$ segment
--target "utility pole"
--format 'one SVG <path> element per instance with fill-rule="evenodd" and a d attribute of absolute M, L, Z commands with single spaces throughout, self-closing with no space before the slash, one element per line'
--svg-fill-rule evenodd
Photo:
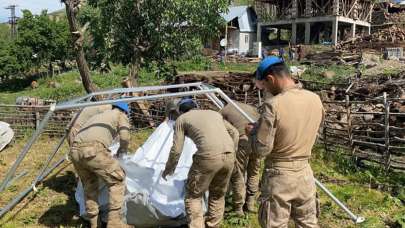
<path fill-rule="evenodd" d="M 17 19 L 18 19 L 15 14 L 15 10 L 17 6 L 18 5 L 10 5 L 4 9 L 9 9 L 10 11 L 9 23 L 11 27 L 10 34 L 12 39 L 16 38 L 17 36 Z"/>

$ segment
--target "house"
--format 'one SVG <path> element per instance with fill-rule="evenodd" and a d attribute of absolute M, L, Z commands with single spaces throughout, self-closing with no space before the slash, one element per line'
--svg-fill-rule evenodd
<path fill-rule="evenodd" d="M 366 33 L 370 35 L 371 29 L 371 18 L 374 4 L 374 0 L 282 0 L 256 0 L 256 6 L 258 12 L 263 11 L 260 9 L 273 9 L 269 18 L 268 15 L 259 13 L 258 21 L 258 42 L 262 42 L 264 46 L 270 44 L 271 40 L 268 39 L 270 29 L 277 29 L 281 33 L 286 30 L 290 35 L 289 41 L 292 44 L 330 43 L 335 44 L 346 37 L 354 37 L 358 34 Z M 280 35 L 278 35 L 278 42 L 280 42 Z"/>
<path fill-rule="evenodd" d="M 257 26 L 256 24 L 257 16 L 253 8 L 248 6 L 234 6 L 229 8 L 228 13 L 223 14 L 221 15 L 226 22 L 227 23 L 226 27 L 222 29 L 220 36 L 206 43 L 205 47 L 210 48 L 216 50 L 221 50 L 220 44 L 221 40 L 224 40 L 227 36 L 226 49 L 227 53 L 232 54 L 247 55 L 252 54 L 253 47 L 253 43 L 256 42 L 256 30 Z"/>

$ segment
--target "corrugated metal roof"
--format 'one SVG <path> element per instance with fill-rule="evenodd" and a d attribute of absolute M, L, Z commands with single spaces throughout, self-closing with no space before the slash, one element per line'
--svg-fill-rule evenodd
<path fill-rule="evenodd" d="M 238 18 L 238 22 L 240 31 L 243 32 L 254 32 L 256 28 L 254 24 L 253 17 L 253 15 L 249 15 L 250 9 L 249 11 L 249 6 L 234 6 L 236 7 L 231 7 L 229 8 L 229 12 L 225 14 L 221 14 L 221 15 L 224 19 L 226 22 L 230 22 L 236 18 Z"/>

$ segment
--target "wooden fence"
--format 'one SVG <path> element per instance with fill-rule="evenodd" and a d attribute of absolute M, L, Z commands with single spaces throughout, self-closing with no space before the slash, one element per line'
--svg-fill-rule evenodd
<path fill-rule="evenodd" d="M 381 97 L 373 98 L 365 96 L 361 100 L 352 98 L 360 95 L 350 93 L 351 83 L 330 84 L 307 81 L 301 81 L 305 88 L 318 92 L 324 91 L 333 88 L 341 91 L 338 99 L 323 99 L 326 112 L 326 116 L 320 139 L 327 151 L 334 151 L 338 148 L 343 148 L 346 155 L 352 157 L 358 161 L 365 160 L 380 164 L 386 169 L 392 168 L 397 169 L 405 169 L 405 113 L 394 109 L 395 105 L 405 105 L 405 99 L 391 98 L 386 94 Z M 0 120 L 9 123 L 15 132 L 17 137 L 27 136 L 27 131 L 34 131 L 49 107 L 45 106 L 32 106 L 0 105 Z M 130 118 L 134 131 L 151 127 L 151 122 L 156 127 L 165 117 L 165 100 L 158 100 L 149 102 L 147 110 L 142 110 L 133 106 Z M 73 111 L 55 112 L 48 125 L 44 130 L 44 134 L 52 136 L 60 136 L 64 134 L 66 127 L 73 115 Z M 201 108 L 215 109 L 206 98 L 197 97 Z M 238 99 L 244 103 L 246 95 Z M 254 102 L 258 104 L 258 97 Z M 146 111 L 150 116 L 144 115 Z"/>
<path fill-rule="evenodd" d="M 326 111 L 326 115 L 321 138 L 325 146 L 326 151 L 334 150 L 339 147 L 344 148 L 347 155 L 351 156 L 356 160 L 366 160 L 380 164 L 386 169 L 392 168 L 405 170 L 405 112 L 401 112 L 397 110 L 391 110 L 393 106 L 405 104 L 405 99 L 393 98 L 389 99 L 386 92 L 382 97 L 375 98 L 362 101 L 350 100 L 350 96 L 346 95 L 345 100 L 341 101 L 324 101 Z"/>

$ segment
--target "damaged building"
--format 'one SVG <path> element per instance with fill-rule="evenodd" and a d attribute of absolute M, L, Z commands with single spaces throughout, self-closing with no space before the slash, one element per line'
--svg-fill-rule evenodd
<path fill-rule="evenodd" d="M 255 3 L 256 13 L 258 14 L 257 37 L 258 42 L 262 42 L 263 46 L 290 44 L 315 44 L 319 43 L 328 44 L 337 44 L 339 40 L 342 40 L 362 34 L 370 34 L 371 30 L 371 20 L 374 3 L 370 0 L 257 0 Z"/>

